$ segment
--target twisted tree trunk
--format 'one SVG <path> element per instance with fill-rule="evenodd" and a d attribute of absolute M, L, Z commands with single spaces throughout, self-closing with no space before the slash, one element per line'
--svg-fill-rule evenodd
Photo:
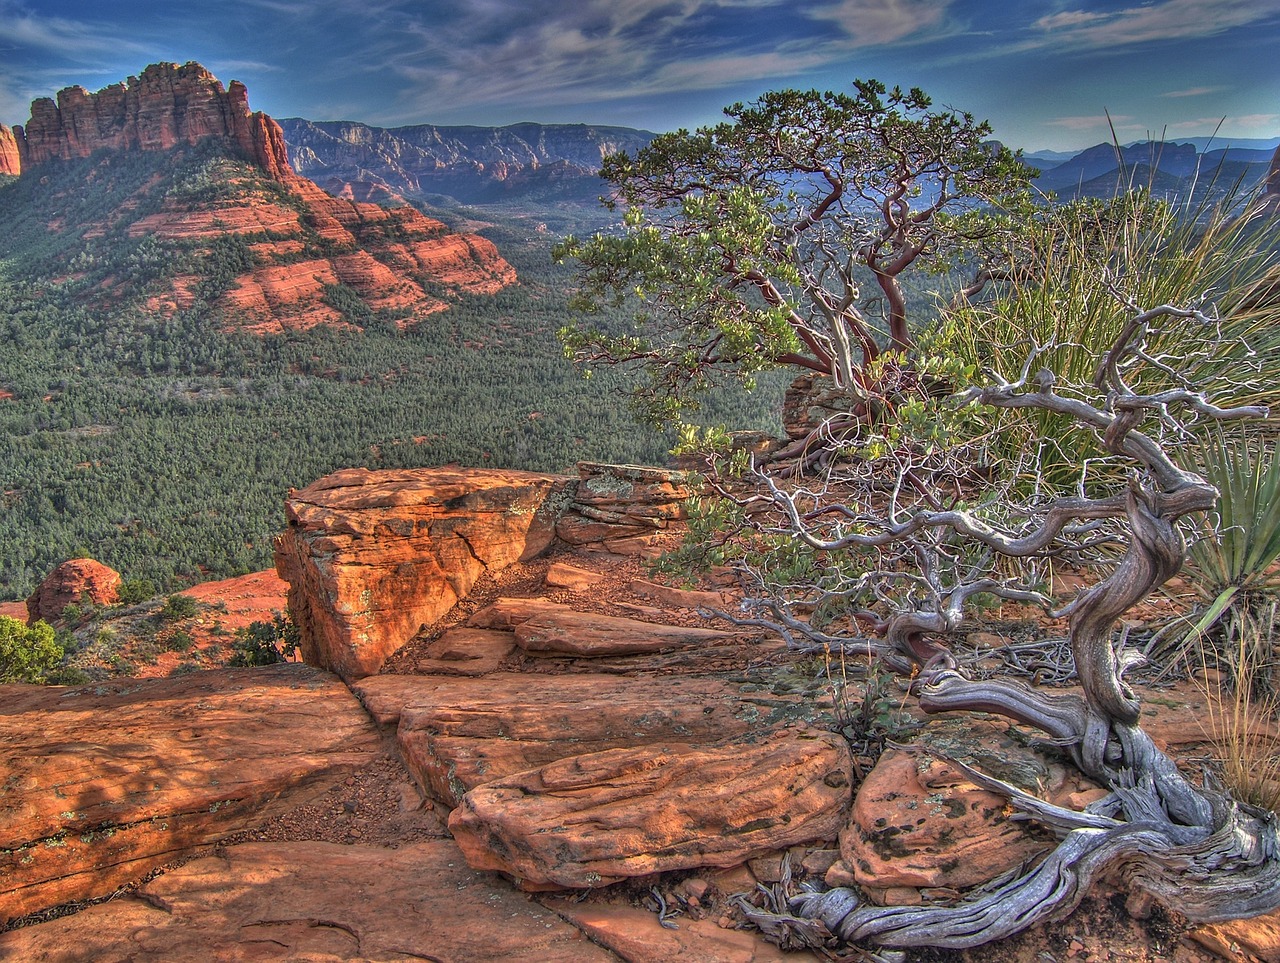
<path fill-rule="evenodd" d="M 1280 908 L 1280 823 L 1274 815 L 1235 802 L 1212 787 L 1194 786 L 1138 726 L 1141 704 L 1122 676 L 1141 655 L 1117 650 L 1112 640 L 1116 620 L 1180 570 L 1186 551 L 1177 523 L 1186 514 L 1213 509 L 1218 492 L 1198 475 L 1180 468 L 1157 440 L 1136 430 L 1148 412 L 1167 419 L 1169 406 L 1182 405 L 1219 420 L 1266 416 L 1265 408 L 1218 408 L 1183 388 L 1145 396 L 1130 391 L 1119 376 L 1127 354 L 1139 351 L 1144 327 L 1153 317 L 1193 315 L 1167 306 L 1138 314 L 1100 368 L 1098 388 L 1110 391 L 1100 407 L 1056 392 L 1052 374 L 968 391 L 962 398 L 1004 408 L 1034 407 L 1066 414 L 1095 429 L 1109 451 L 1141 465 L 1122 497 L 1060 498 L 1041 510 L 1038 528 L 1006 533 L 965 511 L 918 511 L 905 518 L 876 519 L 844 507 L 800 512 L 795 501 L 766 479 L 773 502 L 782 511 L 791 533 L 818 551 L 910 545 L 897 561 L 927 556 L 919 535 L 944 528 L 1007 557 L 1028 558 L 1044 552 L 1073 522 L 1120 517 L 1129 531 L 1125 554 L 1106 579 L 1080 595 L 1067 609 L 1071 649 L 1084 696 L 1042 693 L 1014 680 L 971 681 L 958 671 L 946 650 L 923 635 L 953 630 L 970 593 L 991 590 L 986 580 L 942 590 L 927 572 L 937 605 L 935 612 L 900 611 L 878 624 L 879 648 L 891 666 L 914 665 L 920 672 L 915 689 L 926 712 L 969 710 L 999 714 L 1045 732 L 1088 775 L 1111 790 L 1109 797 L 1083 814 L 1057 808 L 971 770 L 974 781 L 1007 794 L 1014 806 L 1063 835 L 1059 847 L 1031 871 L 1002 885 L 980 889 L 956 905 L 904 907 L 864 906 L 849 888 L 796 896 L 792 901 L 800 933 L 812 933 L 815 920 L 841 941 L 866 941 L 892 947 L 970 947 L 1011 936 L 1033 923 L 1070 914 L 1101 874 L 1118 874 L 1197 923 L 1253 916 Z M 785 614 L 775 600 L 770 606 L 785 636 L 799 632 L 829 646 L 833 641 Z M 821 537 L 812 522 L 835 514 L 853 523 L 834 537 Z M 1009 599 L 1019 593 L 996 590 Z"/>

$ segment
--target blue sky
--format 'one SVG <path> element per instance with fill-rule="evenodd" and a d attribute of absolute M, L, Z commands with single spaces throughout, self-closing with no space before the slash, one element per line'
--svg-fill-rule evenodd
<path fill-rule="evenodd" d="M 225 83 L 238 78 L 248 86 L 251 106 L 274 116 L 356 120 L 387 127 L 417 123 L 498 125 L 523 121 L 614 124 L 664 130 L 716 122 L 723 106 L 780 87 L 846 89 L 856 76 L 923 88 L 939 103 L 989 119 L 1004 142 L 1029 149 L 1072 149 L 1110 140 L 1107 113 L 1123 142 L 1163 134 L 1174 139 L 1218 132 L 1225 139 L 1280 137 L 1280 0 L 654 0 L 0 0 L 0 123 L 24 123 L 31 100 L 75 83 L 95 91 L 157 61 L 200 61 Z"/>

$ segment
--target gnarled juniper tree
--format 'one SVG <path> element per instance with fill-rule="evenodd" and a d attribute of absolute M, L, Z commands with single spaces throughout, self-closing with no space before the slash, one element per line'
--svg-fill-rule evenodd
<path fill-rule="evenodd" d="M 1213 345 L 1219 322 L 1207 305 L 1141 307 L 1114 290 L 1125 320 L 1088 381 L 1064 382 L 1039 364 L 1048 346 L 1031 346 L 1020 374 L 964 389 L 947 401 L 951 419 L 974 413 L 994 422 L 1004 412 L 1036 410 L 1061 415 L 1093 433 L 1103 454 L 1081 466 L 1078 490 L 1066 493 L 1036 484 L 1039 453 L 1029 449 L 997 478 L 973 476 L 985 436 L 948 447 L 903 441 L 875 462 L 854 457 L 835 463 L 814 487 L 786 486 L 763 472 L 750 472 L 760 492 L 745 499 L 766 510 L 750 514 L 757 537 L 795 539 L 813 555 L 804 585 L 781 585 L 755 564 L 740 567 L 755 582 L 754 613 L 736 621 L 774 628 L 793 644 L 871 653 L 907 676 L 925 711 L 971 710 L 994 713 L 1039 730 L 1111 794 L 1084 812 L 1062 810 L 970 769 L 974 781 L 1008 795 L 1013 806 L 1061 835 L 1060 844 L 1045 860 L 1019 878 L 951 905 L 884 907 L 863 905 L 849 888 L 796 896 L 791 910 L 794 932 L 897 947 L 969 947 L 1008 936 L 1035 922 L 1071 912 L 1098 876 L 1116 872 L 1196 922 L 1254 915 L 1280 907 L 1280 825 L 1274 815 L 1235 801 L 1219 788 L 1190 781 L 1140 728 L 1140 701 L 1123 676 L 1142 657 L 1113 632 L 1121 616 L 1180 570 L 1186 553 L 1181 520 L 1214 507 L 1218 492 L 1178 456 L 1193 421 L 1228 422 L 1266 417 L 1265 407 L 1222 407 L 1184 382 L 1174 359 L 1152 350 L 1163 326 L 1175 327 L 1194 343 Z M 1036 603 L 1052 610 L 1043 566 L 1053 558 L 1088 559 L 1110 570 L 1055 614 L 1068 618 L 1070 650 L 1081 693 L 1045 692 L 1012 678 L 972 678 L 944 642 L 966 619 L 977 595 Z M 847 620 L 823 627 L 807 613 L 825 608 Z M 1153 374 L 1174 383 L 1149 389 Z"/>
<path fill-rule="evenodd" d="M 884 351 L 900 354 L 914 346 L 916 332 L 902 280 L 925 265 L 948 264 L 1009 232 L 1008 220 L 993 216 L 996 202 L 1009 201 L 1025 211 L 1029 180 L 1035 173 L 1012 152 L 987 140 L 992 128 L 966 113 L 934 108 L 926 94 L 859 80 L 852 94 L 784 89 L 726 109 L 729 120 L 716 126 L 661 135 L 634 157 L 619 153 L 606 159 L 602 173 L 626 215 L 618 231 L 563 242 L 556 256 L 576 258 L 581 268 L 578 306 L 589 311 L 603 304 L 631 302 L 638 308 L 633 327 L 622 332 L 573 323 L 561 332 L 569 353 L 583 364 L 638 365 L 648 377 L 635 398 L 643 412 L 658 421 L 670 420 L 702 391 L 731 373 L 747 381 L 762 369 L 783 365 L 827 375 L 857 402 L 870 402 L 869 367 Z"/>

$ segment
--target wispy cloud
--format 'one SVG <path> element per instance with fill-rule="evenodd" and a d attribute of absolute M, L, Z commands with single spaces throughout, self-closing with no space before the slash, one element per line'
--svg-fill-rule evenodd
<path fill-rule="evenodd" d="M 138 45 L 125 35 L 104 31 L 100 25 L 61 17 L 39 15 L 20 5 L 0 0 L 0 45 L 0 50 L 24 48 L 55 54 L 61 58 L 70 58 L 107 53 L 117 53 L 123 49 L 141 49 Z"/>
<path fill-rule="evenodd" d="M 1047 125 L 1078 131 L 1090 130 L 1114 125 L 1118 127 L 1129 125 L 1136 119 L 1126 115 L 1113 115 L 1109 117 L 1104 114 L 1094 115 L 1066 116 L 1056 118 L 1046 121 Z"/>
<path fill-rule="evenodd" d="M 926 33 L 943 22 L 952 0 L 839 0 L 831 6 L 815 8 L 810 15 L 817 19 L 836 21 L 855 47 L 889 44 Z"/>
<path fill-rule="evenodd" d="M 1040 19 L 1032 25 L 1035 29 L 1051 34 L 1053 43 L 1098 48 L 1113 47 L 1159 41 L 1204 38 L 1246 25 L 1275 19 L 1280 13 L 1280 0 L 1156 0 L 1148 3 L 1105 13 L 1091 10 L 1064 11 Z"/>
<path fill-rule="evenodd" d="M 1179 98 L 1198 97 L 1222 92 L 1228 89 L 1224 86 L 1207 86 L 1190 88 L 1183 90 L 1164 92 L 1161 96 L 1167 98 Z"/>
<path fill-rule="evenodd" d="M 1224 132 L 1229 132 L 1239 136 L 1243 133 L 1255 132 L 1264 135 L 1273 135 L 1277 123 L 1280 119 L 1280 113 L 1259 113 L 1239 116 L 1215 117 L 1205 117 L 1173 123 L 1169 127 L 1170 131 L 1195 132 L 1216 128 L 1220 125 Z"/>

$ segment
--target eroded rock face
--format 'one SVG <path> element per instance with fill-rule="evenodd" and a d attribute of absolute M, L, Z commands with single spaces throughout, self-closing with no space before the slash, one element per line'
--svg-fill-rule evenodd
<path fill-rule="evenodd" d="M 79 86 L 64 88 L 55 100 L 41 97 L 32 103 L 29 123 L 14 130 L 24 171 L 52 161 L 87 157 L 99 149 L 130 149 L 162 151 L 216 137 L 234 147 L 238 153 L 280 180 L 292 174 L 280 126 L 262 112 L 250 113 L 245 85 L 233 80 L 227 89 L 201 64 L 190 62 L 184 65 L 163 62 L 145 67 L 141 75 L 92 93 Z"/>
<path fill-rule="evenodd" d="M 549 910 L 467 868 L 449 840 L 434 840 L 391 849 L 316 842 L 242 844 L 191 862 L 144 885 L 139 893 L 90 907 L 76 915 L 0 935 L 0 958 L 16 960 L 129 960 L 135 963 L 171 963 L 182 960 L 399 961 L 431 959 L 447 963 L 506 963 L 513 960 L 536 960 L 548 963 L 604 963 L 618 959 Z"/>
<path fill-rule="evenodd" d="M 13 130 L 6 125 L 0 124 L 0 175 L 19 176 L 21 172 L 21 163 L 16 138 Z"/>
<path fill-rule="evenodd" d="M 291 494 L 286 503 L 288 526 L 277 542 L 276 566 L 281 577 L 290 583 L 289 608 L 301 632 L 303 656 L 308 663 L 333 670 L 350 681 L 375 673 L 387 658 L 425 626 L 441 618 L 486 571 L 497 571 L 515 561 L 535 557 L 552 545 L 565 477 L 521 472 L 440 468 L 411 470 L 343 469 Z"/>
<path fill-rule="evenodd" d="M 256 669 L 214 670 L 165 679 L 105 683 L 69 689 L 15 685 L 0 687 L 0 742 L 5 748 L 0 771 L 0 922 L 69 901 L 105 895 L 184 853 L 270 819 L 275 812 L 304 803 L 355 768 L 373 759 L 381 747 L 376 728 L 346 687 L 332 675 L 298 664 Z"/>
<path fill-rule="evenodd" d="M 580 462 L 578 468 L 580 477 L 575 489 L 573 502 L 557 526 L 557 536 L 569 546 L 604 550 L 618 554 L 643 554 L 654 541 L 655 536 L 686 517 L 685 502 L 693 493 L 683 472 L 651 467 Z"/>
<path fill-rule="evenodd" d="M 910 887 L 964 889 L 987 881 L 1052 848 L 1053 839 L 1030 823 L 1014 821 L 1005 797 L 975 786 L 962 771 L 946 762 L 948 755 L 1058 804 L 1080 808 L 1098 788 L 1069 781 L 1066 768 L 1009 738 L 1005 725 L 966 718 L 935 721 L 917 738 L 915 751 L 887 750 L 859 787 L 847 825 L 840 835 L 841 863 L 829 882 L 851 881 L 881 891 Z"/>
<path fill-rule="evenodd" d="M 482 679 L 376 676 L 356 684 L 356 692 L 380 721 L 398 720 L 397 740 L 407 765 L 426 793 L 454 807 L 467 791 L 491 781 L 575 755 L 671 742 L 713 744 L 770 727 L 770 701 L 780 715 L 797 700 L 754 692 L 747 698 L 740 685 L 725 678 L 695 675 L 634 677 L 589 673 L 543 676 L 533 685 L 526 673 L 495 673 Z"/>
<path fill-rule="evenodd" d="M 122 580 L 119 573 L 107 566 L 92 559 L 73 559 L 59 565 L 48 575 L 26 602 L 29 623 L 41 619 L 52 622 L 60 618 L 67 606 L 85 601 L 102 606 L 113 604 L 119 600 L 119 588 Z"/>
<path fill-rule="evenodd" d="M 842 738 L 823 731 L 810 736 L 783 730 L 750 741 L 712 748 L 676 743 L 582 754 L 486 783 L 468 792 L 450 817 L 449 828 L 472 867 L 502 871 L 527 889 L 591 888 L 650 873 L 694 867 L 730 867 L 762 853 L 806 841 L 831 837 L 847 810 L 853 763 Z"/>

